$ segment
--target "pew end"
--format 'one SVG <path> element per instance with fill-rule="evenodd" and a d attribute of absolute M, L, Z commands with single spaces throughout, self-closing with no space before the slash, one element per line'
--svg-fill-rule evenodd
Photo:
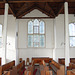
<path fill-rule="evenodd" d="M 75 69 L 71 70 L 67 70 L 67 75 L 75 75 Z"/>
<path fill-rule="evenodd" d="M 46 71 L 46 75 L 52 75 L 52 71 Z"/>
<path fill-rule="evenodd" d="M 54 71 L 55 74 L 56 72 L 56 75 L 65 75 L 65 66 L 60 64 L 53 60 L 52 61 L 50 64 L 50 68 Z"/>
<path fill-rule="evenodd" d="M 24 75 L 31 75 L 31 71 L 26 71 L 25 70 Z"/>

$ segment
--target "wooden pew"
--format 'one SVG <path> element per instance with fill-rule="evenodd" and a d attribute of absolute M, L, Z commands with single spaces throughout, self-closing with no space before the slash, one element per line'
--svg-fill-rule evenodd
<path fill-rule="evenodd" d="M 34 60 L 32 60 L 31 64 L 30 64 L 24 73 L 24 75 L 33 75 L 34 69 Z"/>
<path fill-rule="evenodd" d="M 52 75 L 52 71 L 46 71 L 46 75 Z"/>
<path fill-rule="evenodd" d="M 39 70 L 41 74 L 42 75 L 52 75 L 52 71 L 49 71 L 49 67 L 47 66 L 46 65 L 43 59 L 40 63 L 40 70 Z M 32 66 L 27 67 L 29 68 L 24 72 L 24 75 L 33 75 L 34 73 L 33 74 L 34 70 L 34 64 L 33 66 L 34 60 L 31 65 Z M 35 70 L 36 70 L 36 69 L 35 68 Z"/>
<path fill-rule="evenodd" d="M 40 65 L 46 66 L 46 64 L 44 60 L 43 59 L 40 63 Z"/>
<path fill-rule="evenodd" d="M 1 64 L 1 57 L 0 59 L 0 66 Z"/>
<path fill-rule="evenodd" d="M 17 75 L 16 70 L 12 70 L 8 71 L 4 71 L 4 74 L 2 75 Z"/>
<path fill-rule="evenodd" d="M 75 64 L 75 58 L 71 58 L 70 61 L 70 62 Z"/>
<path fill-rule="evenodd" d="M 12 68 L 15 69 L 18 75 L 20 75 L 23 71 L 25 68 L 25 61 L 20 62 L 17 66 L 15 66 Z"/>
<path fill-rule="evenodd" d="M 67 75 L 75 75 L 75 69 L 71 70 L 69 70 L 67 71 Z"/>
<path fill-rule="evenodd" d="M 31 75 L 31 71 L 27 71 L 27 69 L 24 73 L 24 75 Z"/>
<path fill-rule="evenodd" d="M 52 61 L 50 64 L 50 68 L 54 71 L 56 75 L 65 75 L 65 70 L 64 67 L 65 69 L 64 65 L 62 65 L 58 63 L 53 60 Z"/>
<path fill-rule="evenodd" d="M 34 67 L 35 66 L 28 66 L 27 70 L 24 72 L 24 75 L 33 75 Z"/>
<path fill-rule="evenodd" d="M 5 71 L 7 71 L 13 68 L 14 65 L 15 67 L 15 61 L 12 61 L 8 63 L 1 66 L 0 67 L 0 75 L 3 75 L 1 74 Z"/>
<path fill-rule="evenodd" d="M 34 61 L 34 64 L 39 63 L 43 60 L 46 62 L 44 63 L 50 63 L 48 62 L 53 60 L 54 59 L 47 57 L 32 57 L 32 61 Z"/>
<path fill-rule="evenodd" d="M 43 71 L 41 71 L 41 75 L 52 75 L 52 71 L 46 71 L 46 74 L 43 74 Z M 27 69 L 24 73 L 24 75 L 31 75 L 31 71 L 27 71 Z"/>
<path fill-rule="evenodd" d="M 60 64 L 65 65 L 65 59 L 63 58 L 59 58 L 58 61 Z"/>
<path fill-rule="evenodd" d="M 65 65 L 65 58 L 59 58 L 58 61 L 59 63 Z M 70 63 L 74 63 L 75 65 L 75 58 L 70 58 Z"/>
<path fill-rule="evenodd" d="M 40 65 L 40 69 L 41 75 L 52 75 L 52 71 L 49 71 L 49 67 L 45 65 L 47 64 L 44 62 L 46 61 L 42 60 Z"/>
<path fill-rule="evenodd" d="M 47 66 L 40 65 L 40 71 L 41 75 L 49 75 L 47 74 L 52 75 L 52 71 L 49 71 L 49 67 Z"/>
<path fill-rule="evenodd" d="M 19 58 L 19 62 L 22 62 L 23 61 L 22 58 Z"/>
<path fill-rule="evenodd" d="M 75 64 L 74 63 L 70 63 L 68 67 L 67 66 L 67 70 L 70 70 L 75 69 Z"/>
<path fill-rule="evenodd" d="M 10 75 L 9 71 L 4 71 L 4 74 L 2 75 Z"/>

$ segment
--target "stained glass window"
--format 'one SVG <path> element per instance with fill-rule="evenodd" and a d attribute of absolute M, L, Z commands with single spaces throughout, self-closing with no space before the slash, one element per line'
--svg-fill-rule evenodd
<path fill-rule="evenodd" d="M 34 19 L 36 20 L 30 21 L 28 23 L 28 47 L 45 47 L 45 25 L 44 21 L 39 21 L 38 19 Z"/>
<path fill-rule="evenodd" d="M 70 46 L 73 47 L 75 46 L 75 23 L 70 23 L 69 25 L 69 29 L 70 41 Z"/>

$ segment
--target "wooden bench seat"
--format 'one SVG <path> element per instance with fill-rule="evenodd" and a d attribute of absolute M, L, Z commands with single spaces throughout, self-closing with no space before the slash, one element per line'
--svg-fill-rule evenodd
<path fill-rule="evenodd" d="M 58 68 L 56 68 L 53 64 L 49 65 L 51 66 L 55 73 L 57 72 Z"/>
<path fill-rule="evenodd" d="M 30 67 L 29 65 L 27 69 L 24 73 L 24 75 L 35 75 L 37 73 L 41 75 L 52 75 L 52 71 L 49 71 L 49 67 L 47 66 L 46 65 L 43 59 L 40 63 L 39 61 L 40 65 L 39 67 L 41 67 L 37 69 L 35 68 L 34 70 L 34 65 L 33 64 L 34 60 L 31 65 Z"/>
<path fill-rule="evenodd" d="M 52 71 L 46 71 L 46 75 L 52 75 Z"/>
<path fill-rule="evenodd" d="M 70 61 L 70 62 L 75 64 L 75 58 L 71 58 Z"/>
<path fill-rule="evenodd" d="M 27 69 L 24 73 L 24 75 L 31 75 L 31 71 L 27 71 Z"/>
<path fill-rule="evenodd" d="M 70 63 L 68 67 L 67 66 L 67 70 L 70 70 L 75 69 L 75 64 L 74 63 Z"/>
<path fill-rule="evenodd" d="M 12 70 L 8 71 L 4 71 L 4 74 L 2 75 L 17 75 L 16 70 Z"/>
<path fill-rule="evenodd" d="M 63 65 L 65 65 L 65 59 L 59 59 L 58 62 Z"/>
<path fill-rule="evenodd" d="M 59 58 L 58 61 L 60 64 L 65 65 L 65 58 Z M 75 58 L 70 58 L 70 63 L 74 63 L 75 65 Z"/>
<path fill-rule="evenodd" d="M 33 56 L 32 61 L 34 61 L 34 64 L 39 63 L 43 60 L 46 62 L 44 63 L 50 63 L 48 62 L 53 60 L 54 59 L 47 57 L 34 57 Z"/>
<path fill-rule="evenodd" d="M 65 72 L 64 65 L 62 65 L 58 63 L 53 60 L 52 61 L 50 64 L 50 68 L 54 71 L 56 75 L 65 75 Z"/>
<path fill-rule="evenodd" d="M 40 71 L 41 75 L 52 75 L 52 71 L 49 71 L 49 67 L 47 66 L 46 65 L 45 61 L 43 60 L 42 59 L 40 67 Z"/>
<path fill-rule="evenodd" d="M 14 65 L 15 67 L 15 61 L 12 61 L 8 63 L 1 66 L 0 67 L 0 75 L 3 75 L 1 74 L 5 71 L 7 71 L 13 68 Z"/>
<path fill-rule="evenodd" d="M 33 75 L 34 68 L 35 67 L 31 65 L 29 66 L 28 67 L 24 73 L 24 75 Z"/>
<path fill-rule="evenodd" d="M 75 75 L 75 69 L 71 69 L 73 70 L 67 70 L 67 75 Z"/>
<path fill-rule="evenodd" d="M 17 66 L 15 66 L 12 68 L 15 69 L 18 75 L 20 75 L 23 71 L 25 68 L 25 61 L 20 62 Z"/>

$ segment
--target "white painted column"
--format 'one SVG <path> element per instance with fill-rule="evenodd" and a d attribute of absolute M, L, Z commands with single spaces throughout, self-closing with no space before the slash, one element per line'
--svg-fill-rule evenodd
<path fill-rule="evenodd" d="M 18 47 L 18 19 L 16 19 L 16 32 L 15 39 L 15 43 L 16 55 L 16 63 L 15 61 L 16 65 L 19 63 L 19 58 Z"/>
<path fill-rule="evenodd" d="M 53 21 L 54 27 L 54 44 L 53 55 L 53 60 L 57 61 L 56 60 L 56 17 Z"/>
<path fill-rule="evenodd" d="M 7 46 L 7 25 L 8 13 L 8 6 L 9 8 L 8 3 L 5 3 L 5 10 L 4 17 L 4 21 L 3 34 L 3 44 L 2 57 L 2 64 L 5 64 L 6 62 L 6 58 Z"/>
<path fill-rule="evenodd" d="M 69 26 L 68 13 L 68 2 L 65 2 L 64 5 L 65 17 L 64 16 L 65 20 L 65 65 L 68 66 L 69 66 L 70 61 L 69 50 Z"/>

